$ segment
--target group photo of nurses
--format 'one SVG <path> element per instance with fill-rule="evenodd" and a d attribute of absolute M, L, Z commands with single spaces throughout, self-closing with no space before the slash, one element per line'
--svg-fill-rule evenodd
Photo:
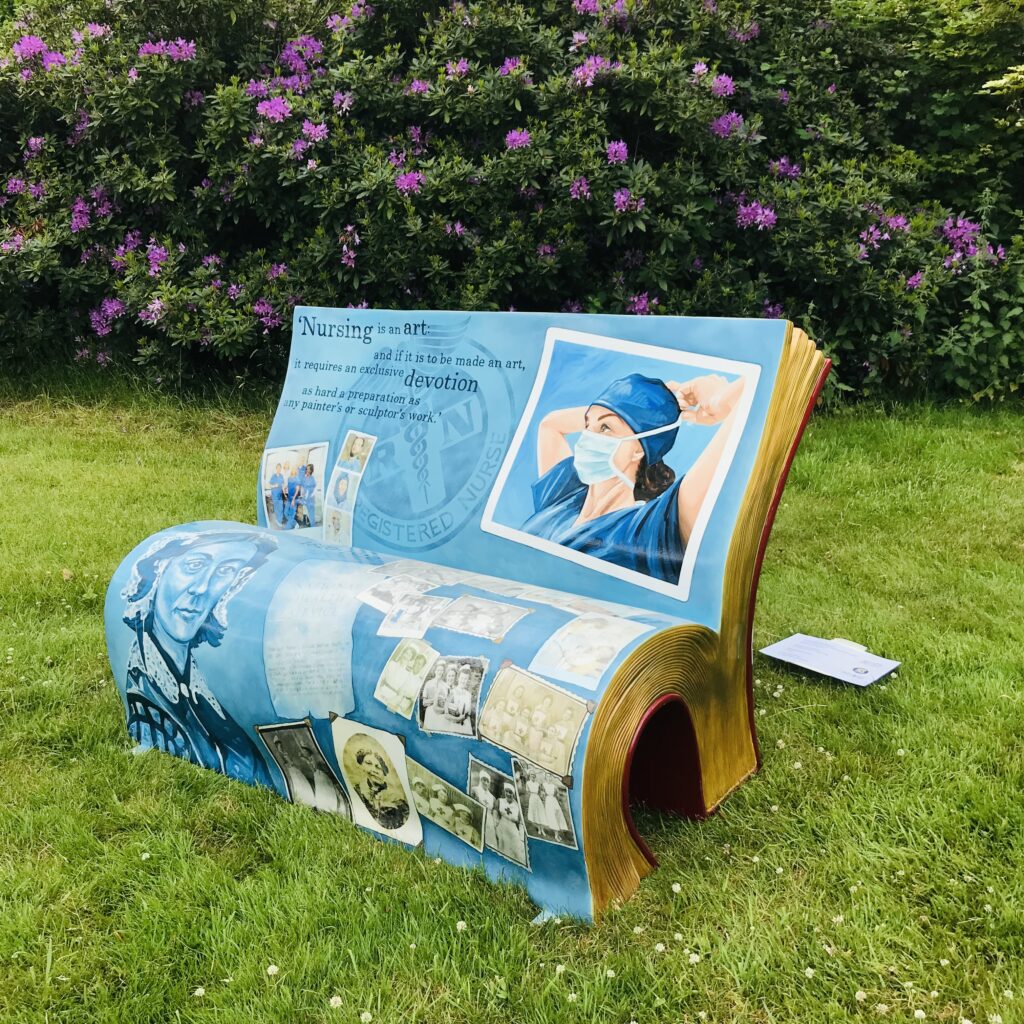
<path fill-rule="evenodd" d="M 264 454 L 261 481 L 268 526 L 277 530 L 310 529 L 322 525 L 323 487 L 328 451 L 328 442 L 323 442 L 308 446 L 268 449 Z"/>

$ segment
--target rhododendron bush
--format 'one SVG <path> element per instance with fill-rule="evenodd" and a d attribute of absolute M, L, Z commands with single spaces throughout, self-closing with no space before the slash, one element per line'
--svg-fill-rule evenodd
<path fill-rule="evenodd" d="M 0 361 L 25 369 L 56 359 L 106 366 L 134 362 L 165 383 L 217 373 L 270 381 L 282 372 L 292 309 L 297 303 L 363 307 L 506 309 L 789 317 L 809 330 L 835 358 L 843 388 L 862 393 L 1005 396 L 1024 381 L 1024 246 L 1019 238 L 1024 148 L 1016 97 L 982 87 L 1019 57 L 1024 31 L 1016 5 L 933 2 L 918 8 L 848 0 L 752 5 L 744 0 L 556 0 L 522 4 L 273 0 L 108 2 L 24 4 L 0 31 Z"/>

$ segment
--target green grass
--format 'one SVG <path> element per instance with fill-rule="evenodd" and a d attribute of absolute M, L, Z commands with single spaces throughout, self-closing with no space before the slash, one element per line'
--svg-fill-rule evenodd
<path fill-rule="evenodd" d="M 755 661 L 764 769 L 703 824 L 644 814 L 638 822 L 662 863 L 631 901 L 593 929 L 566 922 L 531 927 L 534 910 L 523 893 L 375 840 L 351 827 L 159 754 L 133 758 L 105 654 L 101 607 L 106 583 L 124 553 L 158 527 L 200 518 L 253 519 L 253 476 L 271 412 L 224 403 L 196 406 L 130 393 L 125 385 L 107 400 L 98 389 L 35 399 L 8 393 L 0 405 L 0 794 L 0 1021 L 354 1022 L 366 1010 L 378 1022 L 825 1022 L 852 1019 L 908 1021 L 919 1008 L 933 1021 L 1024 1020 L 1024 801 L 1024 413 L 1010 410 L 865 409 L 815 420 L 795 465 L 766 558 L 755 635 L 758 647 L 796 631 L 849 637 L 905 662 L 897 677 L 863 692 L 799 677 Z"/>

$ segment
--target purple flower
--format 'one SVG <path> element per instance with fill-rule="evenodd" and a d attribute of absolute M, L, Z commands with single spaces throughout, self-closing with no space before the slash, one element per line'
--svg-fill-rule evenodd
<path fill-rule="evenodd" d="M 620 188 L 613 193 L 613 202 L 615 213 L 638 212 L 644 208 L 646 200 L 642 197 L 634 197 L 628 188 Z"/>
<path fill-rule="evenodd" d="M 264 138 L 260 135 L 251 132 L 247 137 L 247 141 L 251 146 L 256 147 L 262 146 L 264 142 Z"/>
<path fill-rule="evenodd" d="M 250 97 L 266 97 L 269 93 L 269 86 L 267 82 L 263 80 L 258 80 L 250 79 L 245 89 L 246 95 Z"/>
<path fill-rule="evenodd" d="M 141 58 L 149 56 L 166 56 L 173 61 L 180 62 L 189 61 L 195 58 L 196 52 L 196 42 L 179 38 L 170 42 L 163 40 L 148 41 L 139 46 L 137 55 Z"/>
<path fill-rule="evenodd" d="M 631 295 L 626 306 L 626 312 L 637 315 L 649 315 L 659 304 L 659 299 L 656 297 L 650 297 L 647 292 Z"/>
<path fill-rule="evenodd" d="M 328 126 L 324 123 L 315 123 L 308 119 L 304 119 L 302 126 L 302 133 L 304 137 L 312 142 L 318 142 L 326 140 L 329 134 Z"/>
<path fill-rule="evenodd" d="M 522 64 L 520 57 L 507 57 L 499 69 L 499 75 L 506 77 L 519 68 Z"/>
<path fill-rule="evenodd" d="M 574 0 L 573 5 L 574 10 L 579 14 L 588 15 L 594 15 L 598 14 L 599 10 L 598 0 Z"/>
<path fill-rule="evenodd" d="M 446 78 L 450 79 L 463 78 L 469 71 L 469 61 L 465 58 L 461 58 L 457 61 L 447 61 L 445 67 Z"/>
<path fill-rule="evenodd" d="M 116 298 L 105 298 L 101 303 L 99 307 L 91 311 L 89 315 L 92 327 L 97 336 L 104 336 L 110 333 L 112 321 L 124 315 L 126 308 L 124 302 Z"/>
<path fill-rule="evenodd" d="M 425 177 L 423 173 L 418 171 L 412 171 L 399 175 L 395 179 L 395 187 L 401 194 L 419 193 L 425 181 Z"/>
<path fill-rule="evenodd" d="M 915 290 L 922 284 L 924 277 L 924 272 L 919 270 L 906 280 L 906 290 L 911 291 Z"/>
<path fill-rule="evenodd" d="M 777 160 L 770 161 L 769 167 L 772 174 L 778 178 L 796 179 L 802 174 L 800 165 L 791 162 L 787 156 L 783 156 Z"/>
<path fill-rule="evenodd" d="M 445 224 L 445 234 L 453 234 L 461 238 L 465 232 L 465 228 L 461 221 L 457 221 L 453 224 L 449 223 Z"/>
<path fill-rule="evenodd" d="M 531 136 L 528 130 L 522 129 L 509 130 L 505 137 L 505 143 L 508 150 L 512 150 L 529 147 L 531 143 Z"/>
<path fill-rule="evenodd" d="M 109 351 L 98 351 L 95 358 L 97 364 L 102 368 L 104 368 L 112 362 L 112 357 Z"/>
<path fill-rule="evenodd" d="M 287 275 L 288 269 L 286 263 L 272 263 L 267 272 L 267 281 L 272 280 Z"/>
<path fill-rule="evenodd" d="M 587 44 L 589 40 L 588 34 L 585 32 L 578 31 L 573 32 L 571 44 L 569 48 L 570 52 L 574 52 Z"/>
<path fill-rule="evenodd" d="M 90 349 L 86 347 L 76 349 L 74 357 L 76 362 L 81 362 L 92 358 L 92 354 Z"/>
<path fill-rule="evenodd" d="M 575 85 L 581 88 L 592 88 L 597 80 L 622 66 L 619 62 L 612 63 L 609 59 L 601 55 L 593 55 L 586 58 L 584 62 L 573 70 L 572 75 Z"/>
<path fill-rule="evenodd" d="M 759 25 L 756 21 L 752 21 L 745 29 L 730 29 L 728 32 L 729 37 L 741 43 L 746 43 L 758 37 L 760 33 L 760 29 Z"/>
<path fill-rule="evenodd" d="M 579 300 L 567 299 L 563 304 L 560 311 L 567 313 L 580 313 L 583 309 L 583 305 Z"/>
<path fill-rule="evenodd" d="M 569 188 L 570 198 L 577 201 L 591 198 L 591 194 L 588 180 L 584 175 L 573 180 Z"/>
<path fill-rule="evenodd" d="M 154 277 L 159 276 L 164 265 L 169 257 L 167 249 L 158 245 L 151 241 L 146 250 L 146 257 L 149 264 L 148 275 Z"/>
<path fill-rule="evenodd" d="M 143 322 L 154 324 L 158 322 L 162 316 L 165 310 L 165 304 L 158 298 L 154 298 L 144 309 L 139 312 L 138 319 Z"/>
<path fill-rule="evenodd" d="M 700 78 L 707 74 L 709 69 L 707 63 L 703 61 L 698 61 L 693 66 L 692 73 L 695 78 Z"/>
<path fill-rule="evenodd" d="M 781 303 L 771 303 L 770 299 L 765 298 L 763 304 L 762 317 L 770 319 L 780 319 L 784 317 L 784 310 Z"/>
<path fill-rule="evenodd" d="M 19 62 L 24 62 L 29 60 L 34 56 L 41 55 L 48 52 L 48 47 L 44 40 L 37 36 L 31 35 L 24 35 L 12 46 L 12 51 Z"/>
<path fill-rule="evenodd" d="M 828 94 L 835 94 L 837 87 L 835 83 L 831 83 L 826 90 Z"/>
<path fill-rule="evenodd" d="M 64 65 L 68 62 L 62 53 L 55 51 L 47 51 L 42 58 L 42 65 L 44 70 L 48 71 L 58 66 Z"/>
<path fill-rule="evenodd" d="M 743 126 L 744 122 L 743 116 L 734 111 L 730 111 L 713 120 L 710 125 L 710 129 L 712 133 L 721 138 L 728 138 L 733 132 L 738 130 Z"/>
<path fill-rule="evenodd" d="M 607 146 L 606 151 L 607 160 L 608 164 L 614 164 L 627 162 L 628 156 L 628 148 L 626 143 L 620 140 L 610 142 Z"/>
<path fill-rule="evenodd" d="M 430 91 L 430 83 L 424 80 L 418 79 L 414 79 L 405 90 L 406 94 L 424 94 Z"/>
<path fill-rule="evenodd" d="M 45 136 L 32 136 L 27 141 L 25 150 L 23 154 L 23 159 L 26 163 L 39 156 L 45 144 Z"/>
<path fill-rule="evenodd" d="M 710 88 L 712 95 L 719 97 L 729 96 L 733 95 L 735 88 L 733 79 L 729 76 L 724 74 L 720 74 L 713 79 Z"/>
<path fill-rule="evenodd" d="M 227 293 L 230 299 L 235 300 L 240 297 L 244 290 L 244 286 L 237 284 L 230 284 L 227 289 Z"/>
<path fill-rule="evenodd" d="M 744 228 L 755 227 L 759 230 L 771 230 L 776 225 L 777 217 L 774 211 L 756 201 L 748 203 L 741 203 L 737 209 L 736 222 L 739 227 Z"/>
<path fill-rule="evenodd" d="M 185 92 L 183 99 L 186 106 L 190 108 L 195 108 L 204 104 L 205 100 L 204 94 L 198 90 L 190 90 Z"/>
<path fill-rule="evenodd" d="M 31 183 L 28 187 L 29 193 L 34 199 L 39 200 L 43 198 L 46 192 L 46 184 L 42 181 Z"/>
<path fill-rule="evenodd" d="M 403 167 L 406 159 L 406 154 L 404 150 L 398 151 L 392 149 L 387 158 L 392 167 L 399 168 Z"/>
<path fill-rule="evenodd" d="M 289 117 L 292 111 L 290 104 L 282 97 L 273 97 L 275 98 L 261 101 L 257 106 L 257 113 L 261 116 L 271 121 L 280 122 Z"/>
<path fill-rule="evenodd" d="M 127 74 L 127 78 L 131 81 L 136 81 L 139 76 L 138 70 L 133 66 L 128 70 Z"/>
<path fill-rule="evenodd" d="M 547 243 L 538 244 L 536 251 L 539 258 L 553 258 L 557 251 L 554 245 Z"/>
<path fill-rule="evenodd" d="M 790 94 L 785 88 L 780 88 L 777 94 L 777 98 L 780 104 L 784 106 L 788 105 L 791 99 Z"/>
<path fill-rule="evenodd" d="M 909 233 L 911 229 L 908 219 L 902 215 L 882 215 L 881 222 L 884 226 L 891 231 L 897 231 L 905 233 Z"/>
<path fill-rule="evenodd" d="M 296 73 L 306 72 L 308 68 L 307 60 L 316 61 L 322 53 L 322 46 L 316 38 L 308 35 L 303 35 L 297 39 L 287 42 L 280 53 L 278 60 L 283 66 Z"/>
<path fill-rule="evenodd" d="M 8 195 L 15 195 L 23 193 L 26 187 L 25 182 L 22 178 L 13 176 L 8 178 L 5 186 L 5 190 Z"/>
<path fill-rule="evenodd" d="M 81 196 L 76 196 L 72 206 L 72 212 L 70 229 L 73 234 L 86 229 L 91 225 L 91 213 L 88 202 Z"/>

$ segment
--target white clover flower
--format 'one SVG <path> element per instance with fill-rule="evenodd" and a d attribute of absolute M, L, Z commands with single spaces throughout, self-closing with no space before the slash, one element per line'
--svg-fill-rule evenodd
<path fill-rule="evenodd" d="M 140 859 L 143 861 L 150 859 L 151 855 L 148 851 L 145 851 L 140 854 Z"/>
<path fill-rule="evenodd" d="M 607 978 L 613 978 L 616 976 L 616 972 L 610 968 L 606 970 L 605 974 Z"/>
<path fill-rule="evenodd" d="M 570 1002 L 576 1002 L 578 997 L 577 998 L 577 993 L 573 992 L 569 992 L 567 995 L 567 1000 Z"/>
<path fill-rule="evenodd" d="M 636 925 L 633 929 L 634 934 L 640 935 L 645 931 L 644 926 Z"/>
<path fill-rule="evenodd" d="M 372 1015 L 369 1011 L 363 1011 L 360 1015 L 361 1024 L 370 1024 L 373 1018 Z"/>
<path fill-rule="evenodd" d="M 850 776 L 848 774 L 844 774 L 841 781 L 845 782 L 849 782 L 852 781 Z M 885 1004 L 881 1004 L 879 1005 L 883 1005 Z"/>
<path fill-rule="evenodd" d="M 914 1018 L 918 1020 L 922 1020 L 926 1018 L 927 1015 L 923 1009 L 918 1009 L 914 1011 Z"/>
<path fill-rule="evenodd" d="M 784 740 L 780 738 L 776 741 L 776 745 L 777 749 L 784 749 L 786 745 Z"/>
<path fill-rule="evenodd" d="M 842 924 L 844 921 L 844 915 L 840 914 L 836 914 L 838 915 L 833 916 L 832 921 L 833 924 Z"/>
<path fill-rule="evenodd" d="M 776 867 L 775 872 L 778 876 L 779 875 L 783 874 L 783 868 L 781 867 Z"/>
<path fill-rule="evenodd" d="M 555 973 L 560 976 L 564 973 L 566 969 L 564 964 L 558 964 L 555 968 Z"/>
<path fill-rule="evenodd" d="M 279 973 L 279 967 L 271 963 L 266 969 L 267 975 L 272 977 Z"/>
<path fill-rule="evenodd" d="M 987 913 L 991 913 L 993 909 L 992 905 L 987 903 L 985 904 L 984 905 L 983 910 Z"/>
<path fill-rule="evenodd" d="M 898 748 L 896 752 L 897 757 L 904 757 L 906 752 L 904 748 Z"/>
<path fill-rule="evenodd" d="M 913 989 L 914 986 L 912 981 L 906 981 L 902 983 L 904 988 L 908 990 Z"/>
<path fill-rule="evenodd" d="M 886 1015 L 889 1011 L 889 1005 L 882 1003 L 878 1003 L 880 1004 L 876 1004 L 875 1009 L 876 1013 L 880 1015 Z"/>
<path fill-rule="evenodd" d="M 680 882 L 674 882 L 671 886 L 671 891 L 675 894 L 679 894 L 682 888 Z"/>
<path fill-rule="evenodd" d="M 858 990 L 855 994 L 855 1000 L 858 1002 L 863 1002 L 867 999 L 867 994 L 862 990 Z"/>
<path fill-rule="evenodd" d="M 939 962 L 941 967 L 946 967 L 950 965 L 950 960 L 946 958 L 942 958 Z"/>
<path fill-rule="evenodd" d="M 678 932 L 675 932 L 673 937 L 675 941 L 682 941 L 683 937 L 682 933 Z"/>
<path fill-rule="evenodd" d="M 557 916 L 553 918 L 553 923 L 556 925 L 560 925 L 562 922 L 562 918 Z"/>
<path fill-rule="evenodd" d="M 700 955 L 696 953 L 691 953 L 689 956 L 689 963 L 694 965 L 700 962 Z"/>
<path fill-rule="evenodd" d="M 656 943 L 654 948 L 657 953 L 664 953 L 666 949 L 665 945 L 660 942 Z"/>
<path fill-rule="evenodd" d="M 779 809 L 779 805 L 773 803 L 770 807 L 770 812 L 773 813 L 777 813 Z"/>
<path fill-rule="evenodd" d="M 966 1018 L 960 1016 L 958 1024 L 973 1024 L 973 1022 Z"/>
<path fill-rule="evenodd" d="M 1010 989 L 1005 989 L 1002 994 L 1004 998 L 1012 1000 L 1014 997 L 1014 991 Z"/>
<path fill-rule="evenodd" d="M 456 923 L 456 930 L 461 933 L 467 929 L 467 923 L 463 920 L 461 920 Z"/>
<path fill-rule="evenodd" d="M 329 1003 L 330 1007 L 334 1009 L 339 1009 L 342 1005 L 342 999 L 339 995 L 335 995 L 330 998 Z"/>
<path fill-rule="evenodd" d="M 1000 1014 L 996 1013 L 989 1015 L 988 1019 L 991 1024 L 1003 1024 L 1003 1020 Z"/>
<path fill-rule="evenodd" d="M 417 947 L 417 943 L 413 942 L 409 944 L 409 949 L 414 951 Z"/>
<path fill-rule="evenodd" d="M 199 986 L 194 990 L 193 995 L 194 997 L 201 998 L 205 996 L 205 987 Z"/>
<path fill-rule="evenodd" d="M 793 769 L 796 770 L 800 770 L 802 767 L 802 763 L 799 761 L 797 761 L 793 763 Z"/>
<path fill-rule="evenodd" d="M 755 855 L 751 857 L 751 862 L 756 864 L 760 862 L 760 859 L 758 855 Z"/>
<path fill-rule="evenodd" d="M 805 976 L 809 979 L 813 978 L 815 974 L 815 970 L 811 967 L 807 967 L 804 972 Z"/>
<path fill-rule="evenodd" d="M 758 714 L 759 716 L 763 716 L 767 713 L 766 709 L 762 708 L 758 710 Z"/>
<path fill-rule="evenodd" d="M 939 996 L 939 992 L 933 989 L 930 993 L 930 997 L 934 999 L 938 997 Z"/>

